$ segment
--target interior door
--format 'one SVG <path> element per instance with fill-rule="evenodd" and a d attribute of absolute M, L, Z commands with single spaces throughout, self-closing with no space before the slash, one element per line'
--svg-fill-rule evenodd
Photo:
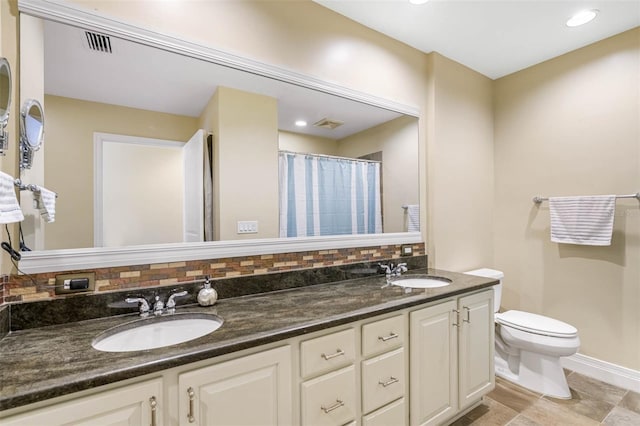
<path fill-rule="evenodd" d="M 184 146 L 182 150 L 183 154 L 184 174 L 184 199 L 183 226 L 184 242 L 199 242 L 204 240 L 204 150 L 204 131 L 200 128 Z"/>

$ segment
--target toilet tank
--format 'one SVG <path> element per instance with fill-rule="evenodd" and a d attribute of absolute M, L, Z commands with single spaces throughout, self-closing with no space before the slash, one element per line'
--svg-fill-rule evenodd
<path fill-rule="evenodd" d="M 498 312 L 500 308 L 502 291 L 502 280 L 504 277 L 504 272 L 487 268 L 482 268 L 474 270 L 465 272 L 465 274 L 474 275 L 482 277 L 490 278 L 499 280 L 499 284 L 493 286 L 494 294 L 494 312 Z"/>

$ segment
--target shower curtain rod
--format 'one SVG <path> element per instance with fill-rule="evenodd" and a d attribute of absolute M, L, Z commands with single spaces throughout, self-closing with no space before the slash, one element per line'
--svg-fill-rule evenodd
<path fill-rule="evenodd" d="M 616 199 L 623 198 L 636 198 L 640 201 L 640 192 L 633 194 L 619 195 L 615 195 Z M 537 204 L 541 203 L 541 202 L 549 200 L 549 197 L 541 197 L 537 196 L 533 198 L 533 202 Z"/>
<path fill-rule="evenodd" d="M 375 163 L 382 163 L 382 161 L 362 159 L 337 156 L 323 154 L 307 153 L 296 152 L 285 150 L 279 150 L 280 153 L 294 154 L 301 155 L 320 157 L 335 159 L 339 159 L 353 161 L 357 161 Z"/>

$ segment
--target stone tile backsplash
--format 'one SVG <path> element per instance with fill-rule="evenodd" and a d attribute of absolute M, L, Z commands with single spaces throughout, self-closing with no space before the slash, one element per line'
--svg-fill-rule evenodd
<path fill-rule="evenodd" d="M 386 245 L 381 246 L 312 251 L 216 259 L 103 268 L 88 270 L 43 273 L 28 275 L 12 275 L 6 283 L 0 285 L 0 304 L 29 302 L 74 297 L 56 295 L 54 289 L 56 275 L 83 272 L 95 272 L 95 293 L 102 293 L 143 288 L 170 286 L 200 278 L 208 275 L 214 280 L 245 276 L 257 276 L 299 270 L 321 268 L 382 260 L 397 259 L 401 257 L 401 245 Z M 424 243 L 412 244 L 414 257 L 426 255 Z"/>

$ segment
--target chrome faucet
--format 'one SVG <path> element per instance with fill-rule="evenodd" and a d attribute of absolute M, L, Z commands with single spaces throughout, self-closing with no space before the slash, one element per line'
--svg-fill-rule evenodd
<path fill-rule="evenodd" d="M 387 265 L 383 264 L 377 264 L 383 272 L 384 271 L 388 279 L 389 278 L 395 276 L 399 276 L 408 270 L 406 263 L 400 263 L 395 266 L 393 262 Z"/>
<path fill-rule="evenodd" d="M 155 295 L 152 309 L 149 303 L 145 298 L 140 296 L 134 297 L 129 297 L 125 299 L 125 303 L 139 303 L 140 317 L 147 317 L 151 310 L 156 317 L 165 313 L 170 314 L 174 314 L 176 305 L 175 298 L 185 296 L 189 293 L 187 291 L 175 292 L 175 290 L 168 298 L 166 304 L 161 299 L 159 295 Z"/>
<path fill-rule="evenodd" d="M 407 272 L 408 268 L 407 269 L 406 263 L 400 263 L 396 265 L 392 263 L 387 265 L 383 264 L 378 264 L 380 271 L 384 271 L 386 276 L 386 284 L 381 287 L 384 288 L 391 286 L 392 284 L 391 278 L 401 276 L 402 273 Z"/>
<path fill-rule="evenodd" d="M 188 293 L 185 289 L 184 291 L 172 293 L 169 297 L 166 304 L 166 308 L 168 313 L 172 313 L 175 312 L 176 303 L 174 298 L 186 296 Z"/>
<path fill-rule="evenodd" d="M 140 316 L 144 317 L 148 316 L 150 308 L 148 302 L 145 298 L 141 297 L 131 297 L 125 299 L 126 304 L 127 303 L 139 303 L 139 306 Z"/>
<path fill-rule="evenodd" d="M 160 296 L 156 295 L 155 298 L 155 302 L 153 311 L 154 315 L 159 316 L 157 315 L 162 315 L 162 314 L 164 310 L 164 301 L 163 303 L 161 299 L 160 301 Z"/>

